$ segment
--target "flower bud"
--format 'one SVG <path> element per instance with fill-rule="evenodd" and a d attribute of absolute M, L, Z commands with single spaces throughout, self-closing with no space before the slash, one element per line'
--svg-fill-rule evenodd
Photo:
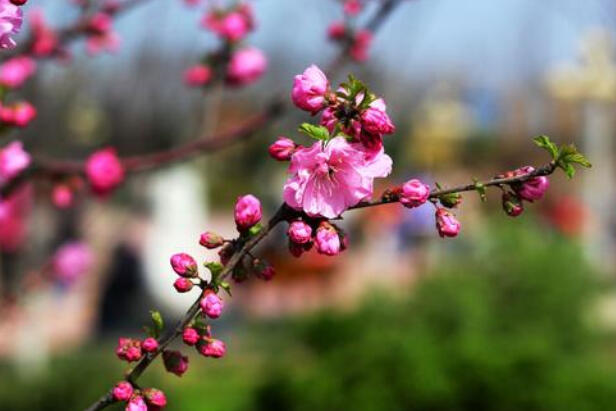
<path fill-rule="evenodd" d="M 235 206 L 235 213 L 234 215 L 236 224 L 239 231 L 244 231 L 250 228 L 259 222 L 262 217 L 262 208 L 259 199 L 251 194 L 239 197 Z"/>
<path fill-rule="evenodd" d="M 138 395 L 134 395 L 130 400 L 127 405 L 125 409 L 125 411 L 148 411 L 147 406 L 143 398 L 144 397 L 142 397 Z"/>
<path fill-rule="evenodd" d="M 27 102 L 20 102 L 15 104 L 12 109 L 13 113 L 12 120 L 13 124 L 18 127 L 26 127 L 30 122 L 36 118 L 37 112 L 36 108 L 31 104 Z"/>
<path fill-rule="evenodd" d="M 346 27 L 344 21 L 335 21 L 330 24 L 327 30 L 328 37 L 333 40 L 339 40 L 343 38 L 346 34 Z"/>
<path fill-rule="evenodd" d="M 291 96 L 294 104 L 301 109 L 315 114 L 323 108 L 325 103 L 325 96 L 329 87 L 329 83 L 325 74 L 315 65 L 311 65 L 300 75 L 295 75 Z"/>
<path fill-rule="evenodd" d="M 369 57 L 369 49 L 372 42 L 373 36 L 372 32 L 366 29 L 362 29 L 357 32 L 354 37 L 352 45 L 349 52 L 351 58 L 358 62 L 362 62 L 366 61 Z"/>
<path fill-rule="evenodd" d="M 280 136 L 274 143 L 270 145 L 268 151 L 271 157 L 279 161 L 286 161 L 290 160 L 292 155 L 296 148 L 296 145 L 294 141 L 288 138 Z"/>
<path fill-rule="evenodd" d="M 445 207 L 450 208 L 454 208 L 458 206 L 462 201 L 462 197 L 460 193 L 448 193 L 450 194 L 445 194 L 438 197 L 440 203 Z"/>
<path fill-rule="evenodd" d="M 221 314 L 224 307 L 224 303 L 220 297 L 216 293 L 211 290 L 206 290 L 200 302 L 201 308 L 204 314 L 213 319 L 219 318 Z"/>
<path fill-rule="evenodd" d="M 275 275 L 275 270 L 273 266 L 266 261 L 258 258 L 253 260 L 253 268 L 256 276 L 266 281 L 271 280 Z"/>
<path fill-rule="evenodd" d="M 297 220 L 290 224 L 287 232 L 289 239 L 293 242 L 297 244 L 303 244 L 307 243 L 311 241 L 312 233 L 312 228 L 308 224 L 301 220 Z"/>
<path fill-rule="evenodd" d="M 344 13 L 350 16 L 355 16 L 360 13 L 363 7 L 361 1 L 359 0 L 345 0 L 344 3 L 343 7 Z"/>
<path fill-rule="evenodd" d="M 181 377 L 188 369 L 188 364 L 189 360 L 187 356 L 182 355 L 182 353 L 178 351 L 165 350 L 163 353 L 163 359 L 164 365 L 167 371 Z"/>
<path fill-rule="evenodd" d="M 545 176 L 538 176 L 524 182 L 512 185 L 512 187 L 521 198 L 530 202 L 541 199 L 549 187 L 549 179 Z M 516 170 L 514 172 L 516 176 L 526 175 L 536 170 L 531 166 L 527 166 Z"/>
<path fill-rule="evenodd" d="M 442 238 L 447 237 L 456 237 L 460 230 L 460 224 L 452 213 L 443 208 L 438 208 L 436 212 L 436 226 L 439 234 Z"/>
<path fill-rule="evenodd" d="M 23 143 L 20 141 L 13 141 L 0 150 L 0 185 L 17 176 L 29 166 L 31 162 L 31 156 L 23 148 Z"/>
<path fill-rule="evenodd" d="M 523 203 L 520 197 L 512 193 L 504 192 L 502 196 L 502 207 L 506 214 L 512 217 L 516 217 L 523 213 L 524 210 Z"/>
<path fill-rule="evenodd" d="M 253 47 L 249 47 L 244 49 L 234 52 L 229 63 L 227 70 L 226 80 L 228 84 L 238 86 L 246 85 L 254 82 L 260 78 L 267 68 L 267 60 L 264 54 L 258 49 Z"/>
<path fill-rule="evenodd" d="M 181 293 L 185 293 L 191 291 L 194 285 L 192 281 L 189 279 L 184 277 L 180 277 L 175 280 L 175 281 L 173 285 L 177 292 Z"/>
<path fill-rule="evenodd" d="M 159 345 L 158 341 L 155 338 L 149 337 L 142 342 L 141 346 L 144 351 L 149 353 L 154 352 L 158 349 Z"/>
<path fill-rule="evenodd" d="M 212 71 L 210 67 L 202 64 L 198 64 L 190 67 L 184 72 L 184 82 L 187 86 L 194 87 L 198 87 L 203 86 L 209 83 L 212 77 Z"/>
<path fill-rule="evenodd" d="M 209 249 L 214 249 L 219 247 L 224 244 L 224 238 L 216 233 L 208 231 L 201 234 L 199 244 Z"/>
<path fill-rule="evenodd" d="M 64 184 L 58 184 L 53 187 L 52 194 L 52 203 L 57 207 L 61 209 L 65 209 L 71 206 L 73 201 L 73 193 L 70 187 Z"/>
<path fill-rule="evenodd" d="M 404 206 L 408 208 L 418 207 L 423 204 L 428 200 L 430 193 L 430 187 L 417 179 L 412 179 L 403 184 L 401 188 L 400 199 L 400 203 Z"/>
<path fill-rule="evenodd" d="M 133 387 L 129 382 L 125 381 L 121 381 L 113 388 L 112 393 L 114 400 L 119 401 L 128 401 L 131 397 L 133 393 Z"/>
<path fill-rule="evenodd" d="M 226 352 L 226 347 L 225 343 L 219 340 L 212 338 L 207 338 L 201 340 L 197 347 L 200 353 L 205 356 L 215 358 L 220 358 L 224 356 Z"/>
<path fill-rule="evenodd" d="M 173 269 L 178 275 L 185 277 L 196 277 L 198 274 L 198 269 L 197 264 L 193 257 L 185 253 L 176 253 L 171 257 L 170 262 Z"/>
<path fill-rule="evenodd" d="M 315 242 L 318 253 L 330 256 L 334 256 L 339 254 L 341 247 L 340 238 L 335 228 L 330 224 L 326 222 L 322 222 L 319 226 L 316 233 Z"/>
<path fill-rule="evenodd" d="M 224 266 L 227 264 L 235 252 L 235 250 L 234 246 L 230 243 L 226 243 L 218 252 L 218 254 L 220 259 L 220 263 Z"/>
<path fill-rule="evenodd" d="M 165 394 L 160 390 L 153 388 L 146 388 L 142 390 L 142 393 L 148 406 L 148 411 L 155 410 L 160 410 L 166 406 L 167 400 Z"/>
<path fill-rule="evenodd" d="M 183 341 L 188 345 L 193 346 L 199 341 L 200 337 L 198 331 L 194 328 L 189 327 L 184 329 L 182 336 Z"/>
<path fill-rule="evenodd" d="M 363 129 L 369 133 L 374 134 L 392 134 L 395 130 L 395 126 L 385 111 L 375 107 L 370 107 L 361 114 L 361 124 Z"/>
<path fill-rule="evenodd" d="M 96 194 L 105 195 L 109 193 L 123 181 L 125 172 L 123 166 L 114 149 L 109 148 L 97 151 L 88 158 L 85 165 L 85 173 L 92 189 Z"/>
<path fill-rule="evenodd" d="M 142 358 L 141 342 L 138 340 L 127 338 L 119 338 L 118 342 L 118 346 L 116 348 L 116 354 L 119 358 L 129 362 L 137 361 Z"/>

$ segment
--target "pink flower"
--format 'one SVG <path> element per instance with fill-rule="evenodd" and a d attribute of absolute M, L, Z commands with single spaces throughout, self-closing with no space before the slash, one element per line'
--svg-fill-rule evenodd
<path fill-rule="evenodd" d="M 73 201 L 73 193 L 70 187 L 64 184 L 57 184 L 53 187 L 52 194 L 52 203 L 57 207 L 61 209 L 67 208 L 71 206 Z"/>
<path fill-rule="evenodd" d="M 354 16 L 360 13 L 362 9 L 362 5 L 360 0 L 346 0 L 343 7 L 344 13 L 350 16 Z"/>
<path fill-rule="evenodd" d="M 133 396 L 128 403 L 125 409 L 125 411 L 148 411 L 147 406 L 143 398 L 143 397 L 136 395 L 138 396 Z"/>
<path fill-rule="evenodd" d="M 108 51 L 113 52 L 117 50 L 120 44 L 120 38 L 112 29 L 113 18 L 109 14 L 101 12 L 97 12 L 91 17 L 87 29 L 89 34 L 86 43 L 86 50 L 90 55 L 94 55 L 102 51 Z"/>
<path fill-rule="evenodd" d="M 176 351 L 165 350 L 163 353 L 163 359 L 164 365 L 167 371 L 176 375 L 180 377 L 187 371 L 189 359 L 180 352 Z"/>
<path fill-rule="evenodd" d="M 143 350 L 146 352 L 150 353 L 155 351 L 158 349 L 159 345 L 158 341 L 155 338 L 149 337 L 143 341 L 141 345 Z"/>
<path fill-rule="evenodd" d="M 207 231 L 201 234 L 200 237 L 199 244 L 209 249 L 216 249 L 224 244 L 224 238 L 216 233 Z"/>
<path fill-rule="evenodd" d="M 264 54 L 258 49 L 253 47 L 249 47 L 240 50 L 233 53 L 227 69 L 227 82 L 232 85 L 246 85 L 252 83 L 260 78 L 267 68 L 267 60 Z"/>
<path fill-rule="evenodd" d="M 315 114 L 323 108 L 325 101 L 325 96 L 329 87 L 329 82 L 325 74 L 315 65 L 311 65 L 301 74 L 295 76 L 291 96 L 294 104 L 301 109 Z"/>
<path fill-rule="evenodd" d="M 170 262 L 173 269 L 178 275 L 185 277 L 196 277 L 198 274 L 198 270 L 197 263 L 192 256 L 185 253 L 176 253 L 170 258 Z"/>
<path fill-rule="evenodd" d="M 95 152 L 87 159 L 85 167 L 85 173 L 89 181 L 91 187 L 94 192 L 100 195 L 105 195 L 109 193 L 123 182 L 125 173 L 124 168 L 114 149 L 112 148 L 107 148 Z"/>
<path fill-rule="evenodd" d="M 504 192 L 502 196 L 502 207 L 506 214 L 512 217 L 516 217 L 522 214 L 524 210 L 522 199 L 514 194 L 508 192 Z"/>
<path fill-rule="evenodd" d="M 243 231 L 249 229 L 260 221 L 262 217 L 262 208 L 259 199 L 250 194 L 238 198 L 235 207 L 234 218 L 239 231 Z"/>
<path fill-rule="evenodd" d="M 13 49 L 17 44 L 11 36 L 19 33 L 23 22 L 23 14 L 21 9 L 17 6 L 11 3 L 10 0 L 0 0 L 0 48 L 5 49 Z"/>
<path fill-rule="evenodd" d="M 148 406 L 148 411 L 160 410 L 166 406 L 167 400 L 165 394 L 160 390 L 153 388 L 147 388 L 142 391 L 143 395 Z"/>
<path fill-rule="evenodd" d="M 268 151 L 271 157 L 279 161 L 288 161 L 291 157 L 296 148 L 296 145 L 294 141 L 288 138 L 280 136 L 271 146 L 270 144 Z"/>
<path fill-rule="evenodd" d="M 347 209 L 371 197 L 373 190 L 373 180 L 377 177 L 385 177 L 391 172 L 392 160 L 382 149 L 374 153 L 368 153 L 358 145 L 347 142 L 344 137 L 336 137 L 324 144 L 317 142 L 311 147 L 297 149 L 292 157 L 289 171 L 292 175 L 285 184 L 283 197 L 287 205 L 297 210 L 302 210 L 311 216 L 320 216 L 328 218 L 335 218 Z"/>
<path fill-rule="evenodd" d="M 121 359 L 131 362 L 138 361 L 142 356 L 141 346 L 141 342 L 138 340 L 128 338 L 124 338 L 120 337 L 118 341 L 118 345 L 116 348 L 116 355 Z"/>
<path fill-rule="evenodd" d="M 198 344 L 198 349 L 201 354 L 207 357 L 220 358 L 224 356 L 226 352 L 226 347 L 225 343 L 220 340 L 210 338 L 201 341 L 201 344 Z"/>
<path fill-rule="evenodd" d="M 113 397 L 116 401 L 128 401 L 131 397 L 133 393 L 133 387 L 129 382 L 125 381 L 121 381 L 114 387 L 112 391 Z"/>
<path fill-rule="evenodd" d="M 439 234 L 442 238 L 447 237 L 456 237 L 460 230 L 460 224 L 453 214 L 443 208 L 438 208 L 435 215 L 436 219 L 436 226 Z"/>
<path fill-rule="evenodd" d="M 541 199 L 549 187 L 549 179 L 545 176 L 538 176 L 513 187 L 521 198 L 530 202 Z M 535 170 L 532 166 L 526 166 L 514 171 L 516 176 L 525 175 L 531 173 Z"/>
<path fill-rule="evenodd" d="M 392 134 L 395 130 L 395 126 L 389 117 L 386 112 L 386 105 L 383 99 L 378 99 L 371 103 L 369 108 L 364 111 L 361 115 L 361 121 L 362 129 L 369 133 L 378 134 Z"/>
<path fill-rule="evenodd" d="M 57 51 L 58 45 L 58 38 L 57 34 L 47 23 L 44 15 L 41 10 L 34 10 L 29 14 L 33 34 L 32 53 L 36 56 L 47 56 Z"/>
<path fill-rule="evenodd" d="M 350 54 L 353 59 L 358 62 L 362 62 L 368 59 L 369 55 L 368 53 L 372 40 L 373 36 L 371 32 L 367 30 L 361 30 L 356 33 L 350 50 Z"/>
<path fill-rule="evenodd" d="M 221 314 L 224 307 L 224 303 L 220 297 L 217 294 L 210 290 L 206 290 L 200 303 L 201 308 L 204 314 L 213 319 L 219 318 Z"/>
<path fill-rule="evenodd" d="M 32 206 L 33 198 L 33 194 L 32 185 L 27 184 L 17 189 L 7 197 L 0 199 L 0 250 L 6 253 L 16 253 L 25 241 L 27 232 L 29 217 Z"/>
<path fill-rule="evenodd" d="M 303 221 L 298 220 L 291 223 L 289 226 L 287 233 L 291 241 L 297 244 L 304 244 L 311 241 L 312 232 L 312 228 L 308 224 Z"/>
<path fill-rule="evenodd" d="M 218 32 L 221 37 L 233 42 L 241 40 L 250 30 L 249 22 L 247 22 L 244 16 L 238 12 L 231 12 L 222 19 L 219 24 L 219 28 Z"/>
<path fill-rule="evenodd" d="M 65 283 L 73 283 L 89 271 L 93 262 L 93 256 L 89 247 L 84 242 L 70 242 L 62 245 L 55 253 L 53 257 L 53 271 L 57 279 Z"/>
<path fill-rule="evenodd" d="M 344 38 L 344 37 L 346 33 L 346 26 L 344 22 L 342 21 L 334 21 L 336 22 L 332 22 L 328 28 L 327 32 L 330 39 L 337 40 Z"/>
<path fill-rule="evenodd" d="M 24 56 L 20 56 L 9 59 L 0 66 L 0 84 L 6 87 L 14 89 L 22 86 L 27 79 L 33 75 L 36 70 L 36 63 L 32 58 Z"/>
<path fill-rule="evenodd" d="M 336 229 L 329 223 L 325 222 L 321 223 L 316 232 L 315 242 L 317 250 L 320 254 L 322 254 L 330 256 L 334 256 L 340 253 L 341 249 L 341 244 L 340 237 Z"/>
<path fill-rule="evenodd" d="M 184 73 L 184 83 L 188 86 L 194 87 L 198 87 L 203 86 L 210 82 L 212 75 L 212 71 L 210 67 L 202 64 L 198 64 L 188 68 Z"/>
<path fill-rule="evenodd" d="M 23 150 L 23 144 L 19 141 L 15 141 L 10 143 L 0 150 L 0 185 L 5 183 L 17 176 L 31 164 L 31 157 L 27 152 Z"/>
<path fill-rule="evenodd" d="M 417 207 L 423 204 L 428 200 L 430 193 L 430 187 L 417 179 L 412 179 L 403 184 L 401 189 L 400 198 L 400 203 L 408 208 L 412 208 Z"/>
<path fill-rule="evenodd" d="M 36 117 L 37 113 L 36 108 L 31 104 L 27 102 L 19 102 L 12 107 L 12 122 L 14 126 L 21 127 L 25 127 Z"/>
<path fill-rule="evenodd" d="M 189 327 L 184 329 L 182 337 L 184 342 L 188 345 L 193 346 L 199 341 L 200 337 L 200 336 L 196 329 Z"/>

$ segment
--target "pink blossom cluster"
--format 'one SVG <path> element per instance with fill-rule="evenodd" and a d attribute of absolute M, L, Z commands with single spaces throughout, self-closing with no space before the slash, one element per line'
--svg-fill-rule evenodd
<path fill-rule="evenodd" d="M 15 47 L 16 43 L 12 36 L 18 34 L 21 28 L 23 21 L 23 13 L 19 6 L 25 4 L 25 1 L 0 0 L 0 49 L 11 49 Z"/>
<path fill-rule="evenodd" d="M 358 62 L 365 62 L 369 57 L 369 50 L 372 43 L 373 35 L 371 31 L 367 29 L 354 29 L 351 23 L 352 20 L 360 14 L 364 7 L 362 0 L 343 0 L 343 10 L 345 15 L 345 19 L 332 22 L 327 29 L 327 34 L 330 40 L 339 43 L 343 46 L 348 47 L 349 56 L 354 60 Z"/>
<path fill-rule="evenodd" d="M 538 176 L 521 183 L 516 183 L 511 185 L 512 191 L 504 190 L 502 196 L 502 203 L 503 209 L 508 216 L 516 217 L 523 213 L 524 209 L 523 201 L 532 202 L 541 199 L 549 187 L 549 180 L 547 176 Z M 497 177 L 519 177 L 524 176 L 536 170 L 531 166 L 527 166 L 505 173 Z"/>
<path fill-rule="evenodd" d="M 160 390 L 153 388 L 147 388 L 143 389 L 135 388 L 129 381 L 122 381 L 117 383 L 112 390 L 113 399 L 118 402 L 125 402 L 126 404 L 125 411 L 151 411 L 162 410 L 167 404 L 167 400 L 165 394 Z"/>
<path fill-rule="evenodd" d="M 267 59 L 262 51 L 253 46 L 242 46 L 242 42 L 255 26 L 255 19 L 251 4 L 240 2 L 226 9 L 215 6 L 207 10 L 202 21 L 202 26 L 215 34 L 224 42 L 220 51 L 211 53 L 205 56 L 200 63 L 194 65 L 185 70 L 184 75 L 185 84 L 192 87 L 203 87 L 211 83 L 215 78 L 215 74 L 220 73 L 227 85 L 235 86 L 245 86 L 258 80 L 267 69 Z"/>
<path fill-rule="evenodd" d="M 113 31 L 113 16 L 108 12 L 97 12 L 88 19 L 86 26 L 86 51 L 91 55 L 95 55 L 103 51 L 114 52 L 120 47 L 120 39 L 118 34 Z"/>

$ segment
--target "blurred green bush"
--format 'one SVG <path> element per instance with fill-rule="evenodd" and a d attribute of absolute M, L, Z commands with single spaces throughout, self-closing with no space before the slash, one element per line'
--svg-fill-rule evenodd
<path fill-rule="evenodd" d="M 589 318 L 599 290 L 597 278 L 582 259 L 580 251 L 575 245 L 546 231 L 540 234 L 530 226 L 517 226 L 501 222 L 490 227 L 502 227 L 501 231 L 485 237 L 475 249 L 474 255 L 461 256 L 442 265 L 434 275 L 422 281 L 409 301 L 393 301 L 384 296 L 374 299 L 356 312 L 348 314 L 321 313 L 299 329 L 304 355 L 285 356 L 276 362 L 276 370 L 257 391 L 254 409 L 387 411 L 406 410 L 497 410 L 501 411 L 608 410 L 616 405 L 616 370 L 614 358 L 609 358 L 605 340 Z"/>
<path fill-rule="evenodd" d="M 576 244 L 529 224 L 500 220 L 488 226 L 500 230 L 482 237 L 460 255 L 450 252 L 436 271 L 419 282 L 409 298 L 380 293 L 351 313 L 328 312 L 266 324 L 262 323 L 232 338 L 228 357 L 216 362 L 192 356 L 189 372 L 181 378 L 166 374 L 159 363 L 144 375 L 142 385 L 163 388 L 168 395 L 171 410 L 239 411 L 244 410 L 387 410 L 502 411 L 611 410 L 616 402 L 616 361 L 610 353 L 611 336 L 597 326 L 595 304 L 604 286 L 584 261 Z M 46 372 L 34 379 L 17 379 L 13 368 L 0 366 L 0 410 L 81 410 L 120 376 L 123 365 L 113 359 L 112 346 L 99 346 L 54 359 Z"/>

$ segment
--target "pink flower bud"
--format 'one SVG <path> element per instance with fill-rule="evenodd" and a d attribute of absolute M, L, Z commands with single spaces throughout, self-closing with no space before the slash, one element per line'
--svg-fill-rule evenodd
<path fill-rule="evenodd" d="M 368 133 L 379 134 L 390 134 L 395 131 L 395 127 L 385 110 L 371 106 L 361 114 L 361 122 L 362 126 Z"/>
<path fill-rule="evenodd" d="M 19 102 L 12 107 L 12 124 L 18 127 L 22 128 L 27 126 L 30 122 L 36 118 L 37 112 L 36 108 L 31 104 L 27 102 Z"/>
<path fill-rule="evenodd" d="M 6 147 L 0 149 L 0 184 L 3 184 L 17 176 L 31 164 L 31 157 L 23 148 L 23 144 L 19 141 L 10 142 Z"/>
<path fill-rule="evenodd" d="M 235 251 L 235 250 L 234 246 L 230 243 L 226 243 L 218 252 L 219 257 L 220 261 L 223 266 L 227 264 L 233 255 Z"/>
<path fill-rule="evenodd" d="M 187 356 L 182 355 L 182 353 L 178 351 L 165 350 L 163 353 L 163 360 L 165 367 L 167 371 L 176 375 L 180 377 L 186 372 L 188 368 L 188 364 L 189 360 Z"/>
<path fill-rule="evenodd" d="M 452 213 L 443 208 L 438 208 L 435 215 L 436 219 L 436 226 L 439 234 L 442 238 L 447 237 L 456 237 L 460 230 L 460 224 Z"/>
<path fill-rule="evenodd" d="M 319 226 L 317 230 L 315 240 L 316 248 L 318 253 L 330 256 L 334 256 L 340 253 L 341 245 L 340 238 L 335 228 L 330 224 L 326 222 L 322 222 Z"/>
<path fill-rule="evenodd" d="M 146 388 L 142 390 L 142 393 L 148 406 L 148 411 L 160 410 L 167 405 L 167 400 L 165 394 L 160 390 L 153 388 Z"/>
<path fill-rule="evenodd" d="M 192 281 L 189 279 L 184 277 L 180 277 L 175 280 L 175 281 L 173 285 L 177 292 L 181 293 L 185 293 L 191 291 L 194 285 Z"/>
<path fill-rule="evenodd" d="M 114 387 L 112 391 L 113 397 L 116 401 L 128 401 L 131 397 L 133 393 L 133 387 L 129 382 L 125 381 L 121 381 Z"/>
<path fill-rule="evenodd" d="M 519 184 L 517 184 L 513 187 L 521 198 L 530 202 L 541 199 L 549 187 L 549 179 L 545 176 L 538 176 Z M 525 175 L 531 173 L 535 170 L 532 166 L 526 166 L 514 171 L 516 176 Z"/>
<path fill-rule="evenodd" d="M 516 217 L 522 214 L 524 210 L 523 201 L 516 195 L 508 192 L 504 192 L 502 196 L 502 207 L 506 214 L 512 217 Z"/>
<path fill-rule="evenodd" d="M 105 195 L 109 193 L 124 181 L 124 168 L 113 148 L 107 148 L 95 152 L 87 159 L 85 167 L 85 173 L 92 189 L 96 194 Z"/>
<path fill-rule="evenodd" d="M 226 79 L 229 84 L 238 86 L 245 85 L 252 83 L 259 79 L 265 71 L 267 67 L 267 60 L 264 54 L 258 49 L 253 47 L 249 47 L 235 52 L 232 56 L 227 69 L 227 75 Z"/>
<path fill-rule="evenodd" d="M 296 148 L 296 145 L 294 141 L 288 138 L 280 136 L 271 146 L 270 144 L 268 151 L 271 157 L 279 161 L 286 161 L 290 160 L 292 155 Z"/>
<path fill-rule="evenodd" d="M 33 75 L 36 70 L 36 63 L 32 58 L 24 56 L 19 56 L 10 59 L 0 65 L 0 84 L 9 88 L 14 89 L 22 86 L 27 79 Z"/>
<path fill-rule="evenodd" d="M 194 87 L 198 87 L 203 86 L 209 83 L 212 77 L 212 71 L 208 65 L 198 64 L 200 65 L 195 65 L 187 69 L 184 73 L 184 83 L 188 86 Z"/>
<path fill-rule="evenodd" d="M 59 247 L 52 258 L 52 267 L 55 278 L 66 284 L 73 283 L 86 274 L 91 267 L 93 262 L 93 255 L 88 245 L 82 242 L 68 242 Z"/>
<path fill-rule="evenodd" d="M 255 275 L 263 280 L 268 281 L 272 279 L 275 275 L 275 270 L 273 266 L 266 261 L 258 258 L 253 260 L 253 267 Z"/>
<path fill-rule="evenodd" d="M 57 207 L 61 209 L 67 208 L 71 206 L 73 201 L 73 193 L 70 187 L 64 184 L 58 184 L 53 187 L 52 194 L 52 203 Z"/>
<path fill-rule="evenodd" d="M 336 21 L 332 23 L 331 23 L 327 30 L 328 36 L 330 39 L 337 40 L 344 38 L 346 34 L 346 26 L 344 22 L 342 21 Z"/>
<path fill-rule="evenodd" d="M 228 14 L 224 17 L 220 23 L 219 35 L 224 38 L 228 40 L 233 42 L 241 40 L 248 33 L 250 28 L 248 23 L 242 14 L 238 12 L 233 12 Z"/>
<path fill-rule="evenodd" d="M 417 179 L 412 179 L 403 184 L 401 188 L 400 199 L 400 203 L 406 207 L 409 208 L 417 207 L 423 204 L 428 200 L 430 193 L 430 187 Z"/>
<path fill-rule="evenodd" d="M 125 411 L 148 411 L 148 409 L 143 397 L 136 395 L 138 396 L 133 396 L 130 400 L 125 409 Z"/>
<path fill-rule="evenodd" d="M 119 358 L 129 362 L 138 361 L 142 356 L 141 345 L 141 341 L 128 338 L 119 338 L 118 345 L 116 349 L 116 354 Z"/>
<path fill-rule="evenodd" d="M 369 57 L 368 51 L 372 42 L 373 34 L 368 30 L 359 30 L 356 34 L 352 45 L 350 51 L 350 55 L 354 60 L 358 62 L 362 62 L 366 61 Z"/>
<path fill-rule="evenodd" d="M 303 221 L 298 220 L 291 223 L 289 226 L 287 233 L 290 240 L 295 243 L 299 244 L 303 244 L 307 243 L 311 241 L 312 233 L 312 228 L 308 224 Z"/>
<path fill-rule="evenodd" d="M 343 8 L 345 14 L 349 15 L 350 16 L 354 16 L 360 13 L 362 9 L 362 5 L 360 0 L 345 0 Z"/>
<path fill-rule="evenodd" d="M 149 353 L 154 352 L 158 349 L 159 345 L 158 341 L 155 338 L 149 337 L 142 342 L 142 348 L 144 351 Z"/>
<path fill-rule="evenodd" d="M 214 249 L 219 247 L 224 244 L 224 238 L 216 233 L 208 231 L 201 234 L 199 244 L 209 249 Z"/>
<path fill-rule="evenodd" d="M 220 340 L 215 339 L 211 338 L 207 338 L 200 341 L 197 347 L 200 353 L 205 356 L 215 358 L 220 358 L 224 356 L 226 352 L 226 347 L 225 343 Z"/>
<path fill-rule="evenodd" d="M 325 101 L 325 95 L 329 87 L 329 83 L 325 74 L 315 65 L 311 65 L 300 75 L 295 75 L 291 96 L 294 104 L 301 109 L 315 114 L 323 108 Z"/>
<path fill-rule="evenodd" d="M 243 231 L 249 229 L 260 221 L 262 217 L 262 208 L 259 199 L 251 194 L 239 197 L 235 206 L 235 215 L 234 215 L 236 224 L 239 231 Z"/>
<path fill-rule="evenodd" d="M 198 274 L 198 269 L 197 264 L 193 257 L 185 253 L 176 253 L 171 257 L 170 262 L 173 269 L 178 275 L 189 278 L 196 277 Z"/>
<path fill-rule="evenodd" d="M 182 337 L 184 342 L 188 345 L 193 346 L 198 342 L 200 338 L 199 334 L 195 328 L 194 328 L 189 327 L 184 329 Z"/>
<path fill-rule="evenodd" d="M 211 290 L 206 290 L 200 303 L 201 308 L 204 314 L 213 319 L 219 318 L 221 314 L 224 307 L 224 303 L 220 297 L 215 293 Z"/>

